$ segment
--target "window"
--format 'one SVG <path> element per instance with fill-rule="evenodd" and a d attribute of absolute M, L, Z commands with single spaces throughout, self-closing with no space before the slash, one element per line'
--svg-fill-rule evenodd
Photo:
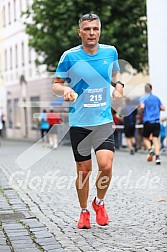
<path fill-rule="evenodd" d="M 13 61 L 12 48 L 10 48 L 10 68 L 12 71 Z"/>
<path fill-rule="evenodd" d="M 9 2 L 8 5 L 8 14 L 9 22 L 9 26 L 11 23 L 11 6 Z"/>
<path fill-rule="evenodd" d="M 21 126 L 21 117 L 20 119 L 21 111 L 19 105 L 18 107 L 18 102 L 19 100 L 18 99 L 14 99 L 14 127 L 16 128 L 20 128 Z"/>
<path fill-rule="evenodd" d="M 16 21 L 16 0 L 13 0 L 13 4 L 14 12 L 14 21 Z"/>
<path fill-rule="evenodd" d="M 33 96 L 35 97 L 31 97 L 31 125 L 32 129 L 38 129 L 39 127 L 38 118 L 33 116 L 35 115 L 33 114 L 37 114 L 35 113 L 39 114 L 40 112 L 39 102 L 40 100 L 39 96 Z"/>
<path fill-rule="evenodd" d="M 33 62 L 32 61 L 32 50 L 29 46 L 29 63 Z"/>
<path fill-rule="evenodd" d="M 7 117 L 8 127 L 11 128 L 12 128 L 13 124 L 13 120 L 12 115 L 13 115 L 12 110 L 12 102 L 10 98 L 8 101 L 7 99 Z"/>
<path fill-rule="evenodd" d="M 15 66 L 17 69 L 18 65 L 18 47 L 19 46 L 15 45 Z"/>
<path fill-rule="evenodd" d="M 3 27 L 7 26 L 6 25 L 6 19 L 5 6 L 3 8 L 3 14 L 2 12 L 3 20 Z"/>
<path fill-rule="evenodd" d="M 4 54 L 5 61 L 5 71 L 7 71 L 8 62 L 7 61 L 7 50 L 6 48 L 4 53 L 5 55 Z"/>
<path fill-rule="evenodd" d="M 20 0 L 20 17 L 22 14 L 22 0 Z"/>
<path fill-rule="evenodd" d="M 21 46 L 22 56 L 22 66 L 24 66 L 25 62 L 25 57 L 24 52 L 25 54 L 24 50 L 25 52 L 24 47 L 24 43 L 23 41 Z"/>

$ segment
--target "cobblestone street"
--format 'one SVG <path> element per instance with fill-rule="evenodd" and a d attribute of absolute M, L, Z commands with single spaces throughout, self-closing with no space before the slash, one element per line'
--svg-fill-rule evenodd
<path fill-rule="evenodd" d="M 167 252 L 167 152 L 161 154 L 162 165 L 157 166 L 154 162 L 146 163 L 146 152 L 140 151 L 134 155 L 130 155 L 125 149 L 116 152 L 113 167 L 113 179 L 105 199 L 105 205 L 110 217 L 110 222 L 108 226 L 101 227 L 96 224 L 95 215 L 91 206 L 91 202 L 96 195 L 95 178 L 97 171 L 94 153 L 93 156 L 93 171 L 91 176 L 89 204 L 88 205 L 91 215 L 91 229 L 87 230 L 78 230 L 77 226 L 80 210 L 75 187 L 75 164 L 72 153 L 71 147 L 67 145 L 60 145 L 56 150 L 52 150 L 40 143 L 34 143 L 23 141 L 2 141 L 0 149 L 0 252 L 5 252 L 9 251 L 16 252 L 58 251 L 79 252 L 79 251 L 88 252 L 97 251 L 106 252 L 110 251 L 117 252 L 125 251 L 130 252 Z"/>

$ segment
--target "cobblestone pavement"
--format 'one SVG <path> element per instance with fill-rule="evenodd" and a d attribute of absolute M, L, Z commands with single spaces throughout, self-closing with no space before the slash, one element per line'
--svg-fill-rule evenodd
<path fill-rule="evenodd" d="M 57 150 L 51 150 L 47 146 L 43 146 L 40 142 L 32 147 L 33 143 L 21 141 L 4 141 L 0 149 L 0 252 L 5 252 L 10 251 L 14 252 L 61 251 L 77 252 L 81 251 L 85 252 L 100 251 L 105 252 L 109 251 L 118 252 L 124 251 L 131 252 L 142 252 L 146 251 L 151 252 L 167 252 L 167 154 L 163 152 L 162 159 L 162 163 L 159 167 L 152 163 L 146 163 L 146 153 L 139 152 L 134 155 L 130 155 L 127 151 L 116 151 L 113 168 L 113 177 L 112 182 L 105 199 L 106 208 L 110 217 L 110 222 L 108 226 L 101 227 L 96 224 L 95 215 L 91 207 L 91 202 L 96 194 L 94 183 L 97 170 L 94 154 L 93 155 L 93 172 L 91 176 L 90 193 L 88 206 L 91 214 L 91 229 L 87 230 L 77 230 L 77 223 L 80 211 L 75 188 L 75 164 L 70 146 L 64 146 L 60 145 Z"/>

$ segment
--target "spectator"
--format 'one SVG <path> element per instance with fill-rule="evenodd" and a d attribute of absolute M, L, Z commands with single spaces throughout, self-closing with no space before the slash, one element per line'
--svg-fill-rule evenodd
<path fill-rule="evenodd" d="M 49 113 L 47 115 L 47 117 L 46 117 L 49 124 L 49 126 L 48 139 L 51 147 L 53 148 L 57 148 L 58 144 L 57 129 L 56 125 L 62 123 L 62 119 L 60 118 L 59 114 L 55 113 L 53 109 L 51 109 Z"/>
<path fill-rule="evenodd" d="M 44 109 L 42 113 L 40 115 L 38 119 L 40 123 L 40 128 L 42 141 L 44 142 L 48 142 L 48 141 L 47 137 L 44 136 L 48 133 L 49 129 L 49 124 L 47 120 L 47 111 Z"/>
<path fill-rule="evenodd" d="M 165 150 L 166 148 L 165 144 L 164 146 L 164 141 L 166 137 L 166 127 L 167 127 L 166 123 L 166 119 L 162 118 L 164 119 L 161 119 L 160 130 L 160 138 L 161 146 L 161 150 Z"/>

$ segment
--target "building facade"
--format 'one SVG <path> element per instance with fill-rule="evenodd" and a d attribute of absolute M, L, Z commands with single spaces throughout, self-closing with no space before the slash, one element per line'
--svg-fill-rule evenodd
<path fill-rule="evenodd" d="M 46 72 L 46 67 L 43 65 L 38 67 L 35 65 L 35 61 L 38 57 L 33 49 L 28 46 L 28 36 L 25 32 L 25 28 L 23 22 L 22 12 L 26 11 L 28 5 L 32 4 L 33 0 L 0 0 L 0 19 L 1 17 L 0 26 L 0 66 L 1 94 L 5 89 L 5 94 L 3 93 L 3 102 L 4 104 L 4 95 L 5 97 L 5 103 L 4 108 L 6 115 L 6 135 L 10 138 L 22 138 L 39 139 L 39 127 L 37 117 L 34 118 L 34 114 L 38 114 L 43 108 L 49 109 L 50 103 L 51 100 L 55 99 L 51 90 L 51 79 Z"/>

